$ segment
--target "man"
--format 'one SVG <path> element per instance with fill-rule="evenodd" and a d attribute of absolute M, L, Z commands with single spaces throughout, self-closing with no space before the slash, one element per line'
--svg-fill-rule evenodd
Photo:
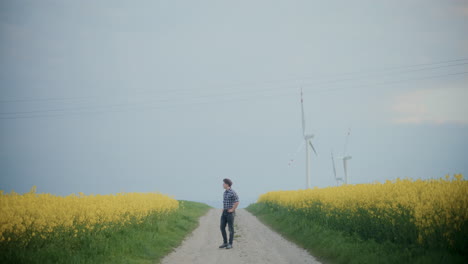
<path fill-rule="evenodd" d="M 235 191 L 231 188 L 232 184 L 232 180 L 225 178 L 227 179 L 223 179 L 223 187 L 225 190 L 223 196 L 223 212 L 221 216 L 221 221 L 220 226 L 223 239 L 224 242 L 219 248 L 231 249 L 232 247 L 234 235 L 234 224 L 235 210 L 239 203 L 239 199 Z M 227 238 L 226 229 L 226 224 L 228 224 L 229 232 L 229 244 Z"/>

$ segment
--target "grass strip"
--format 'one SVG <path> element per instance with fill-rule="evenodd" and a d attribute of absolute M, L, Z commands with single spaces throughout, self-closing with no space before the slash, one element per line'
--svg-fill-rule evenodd
<path fill-rule="evenodd" d="M 443 250 L 430 250 L 422 248 L 416 245 L 411 247 L 398 245 L 387 241 L 379 242 L 369 239 L 363 239 L 357 235 L 330 229 L 316 223 L 310 219 L 305 219 L 303 215 L 294 214 L 286 209 L 281 209 L 275 208 L 274 210 L 264 203 L 257 203 L 249 205 L 246 209 L 258 218 L 262 222 L 274 230 L 281 234 L 287 239 L 306 249 L 315 257 L 323 263 L 435 263 L 467 263 L 466 257 L 456 253 Z"/>
<path fill-rule="evenodd" d="M 198 226 L 198 219 L 212 207 L 202 203 L 181 200 L 177 211 L 163 216 L 155 214 L 150 215 L 139 223 L 135 222 L 122 226 L 116 226 L 95 232 L 80 233 L 76 235 L 68 231 L 56 232 L 50 238 L 44 239 L 37 237 L 29 241 L 26 245 L 19 240 L 5 241 L 0 243 L 0 263 L 153 263 L 158 262 L 174 248 L 180 245 L 184 238 Z"/>

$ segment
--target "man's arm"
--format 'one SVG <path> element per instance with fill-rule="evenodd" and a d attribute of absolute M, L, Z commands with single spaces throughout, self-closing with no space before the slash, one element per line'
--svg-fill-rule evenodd
<path fill-rule="evenodd" d="M 232 205 L 234 206 L 228 210 L 228 212 L 232 212 L 238 207 L 239 203 L 240 202 L 236 202 Z"/>

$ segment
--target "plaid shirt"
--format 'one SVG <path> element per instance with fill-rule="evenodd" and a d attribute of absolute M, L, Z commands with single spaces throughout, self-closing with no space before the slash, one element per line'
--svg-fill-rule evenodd
<path fill-rule="evenodd" d="M 234 203 L 239 202 L 239 199 L 237 194 L 232 188 L 225 190 L 223 197 L 223 203 L 224 209 L 229 209 L 233 207 Z"/>

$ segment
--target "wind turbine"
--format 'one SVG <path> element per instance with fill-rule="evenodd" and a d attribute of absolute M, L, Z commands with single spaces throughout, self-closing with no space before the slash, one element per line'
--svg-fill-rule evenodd
<path fill-rule="evenodd" d="M 342 179 L 344 178 L 338 177 L 337 177 L 335 165 L 333 153 L 333 151 L 331 151 L 331 156 L 333 168 L 334 177 L 337 182 L 337 186 L 339 186 L 339 182 L 344 180 Z"/>
<path fill-rule="evenodd" d="M 303 100 L 303 96 L 302 87 L 301 90 L 301 102 L 302 122 L 302 126 L 303 134 L 305 142 L 306 150 L 306 188 L 310 188 L 310 148 L 311 148 L 317 156 L 317 153 L 311 141 L 314 136 L 314 134 L 306 134 L 305 131 L 305 120 L 304 113 Z"/>
<path fill-rule="evenodd" d="M 337 178 L 336 175 L 336 171 L 332 152 L 332 159 L 333 167 L 335 178 L 337 181 L 337 185 L 339 181 L 343 181 L 344 184 L 348 184 L 348 180 L 347 165 L 348 160 L 352 159 L 352 156 L 348 155 L 346 155 L 346 149 L 349 139 L 350 133 L 350 129 L 349 129 L 346 137 L 344 149 L 343 154 L 343 156 L 337 158 L 342 160 L 343 161 L 344 177 L 344 181 L 343 178 Z"/>

